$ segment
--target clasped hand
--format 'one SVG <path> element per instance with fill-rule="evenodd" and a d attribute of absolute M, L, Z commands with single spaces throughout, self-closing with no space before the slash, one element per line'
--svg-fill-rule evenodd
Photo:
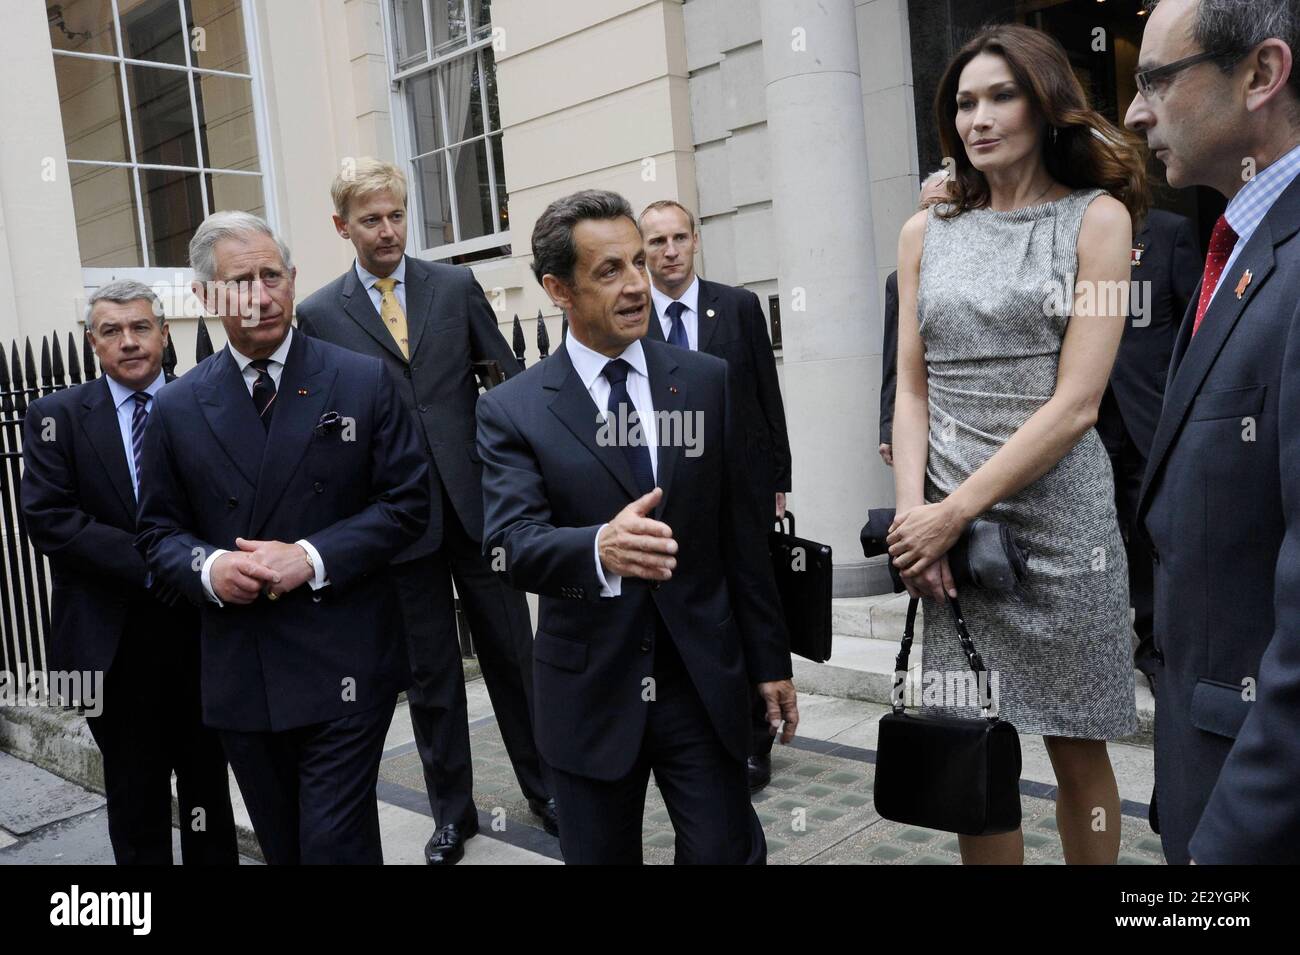
<path fill-rule="evenodd" d="M 312 578 L 313 572 L 304 549 L 297 544 L 274 541 L 247 540 L 238 537 L 235 542 L 239 550 L 223 554 L 213 562 L 210 579 L 214 593 L 224 603 L 243 605 L 251 603 L 263 592 L 278 596 L 293 590 Z"/>
<path fill-rule="evenodd" d="M 942 600 L 946 594 L 953 597 L 957 595 L 947 556 L 948 552 L 965 530 L 966 523 L 944 502 L 916 506 L 896 514 L 886 538 L 891 558 L 898 569 L 910 596 Z"/>

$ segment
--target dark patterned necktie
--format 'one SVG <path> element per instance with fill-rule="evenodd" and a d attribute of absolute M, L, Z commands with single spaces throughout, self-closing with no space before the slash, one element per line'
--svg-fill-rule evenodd
<path fill-rule="evenodd" d="M 274 381 L 268 370 L 270 359 L 258 359 L 250 362 L 251 366 L 257 370 L 258 376 L 254 384 L 252 392 L 252 400 L 265 429 L 269 430 L 270 422 L 273 411 L 276 395 L 276 387 Z"/>
<path fill-rule="evenodd" d="M 689 340 L 682 316 L 687 307 L 680 301 L 674 301 L 667 306 L 666 313 L 671 321 L 670 331 L 667 339 L 668 343 L 688 350 L 690 349 Z"/>
<path fill-rule="evenodd" d="M 614 418 L 615 427 L 620 420 L 628 420 L 628 430 L 640 417 L 632 418 L 638 412 L 630 398 L 626 382 L 632 366 L 622 358 L 610 361 L 601 372 L 611 385 L 607 409 Z M 620 448 L 628 462 L 640 494 L 644 495 L 654 489 L 655 481 L 649 449 L 644 441 L 637 443 L 619 442 Z M 620 416 L 619 406 L 627 406 Z M 614 433 L 622 433 L 620 428 Z"/>
<path fill-rule="evenodd" d="M 136 482 L 136 495 L 138 500 L 141 479 L 141 454 L 143 437 L 149 414 L 147 406 L 151 396 L 146 392 L 136 392 L 133 396 L 135 403 L 131 423 L 131 436 L 132 452 Z"/>

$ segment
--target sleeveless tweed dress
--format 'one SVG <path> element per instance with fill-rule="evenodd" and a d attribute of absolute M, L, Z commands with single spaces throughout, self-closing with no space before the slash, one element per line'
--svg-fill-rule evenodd
<path fill-rule="evenodd" d="M 985 594 L 968 587 L 958 595 L 970 632 L 988 670 L 998 714 L 1023 733 L 1112 740 L 1137 731 L 1126 557 L 1114 507 L 1112 470 L 1098 433 L 1092 428 L 1053 468 L 1021 491 L 994 506 L 985 516 L 1008 525 L 1029 554 L 1027 580 L 1018 594 Z M 946 221 L 931 211 L 925 232 L 918 296 L 918 322 L 926 358 L 929 401 L 929 446 L 925 493 L 928 503 L 944 499 L 1003 445 L 1054 392 L 1059 355 L 1074 298 L 1078 237 L 1086 208 L 1103 190 L 1078 190 L 1056 201 L 1012 211 L 972 210 Z M 919 702 L 940 712 L 970 716 L 980 712 L 958 682 L 969 673 L 948 606 L 926 599 L 924 606 L 923 671 Z"/>

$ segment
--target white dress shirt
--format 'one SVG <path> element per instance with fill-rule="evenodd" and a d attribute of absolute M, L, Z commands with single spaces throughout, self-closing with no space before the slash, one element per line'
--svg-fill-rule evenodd
<path fill-rule="evenodd" d="M 382 292 L 374 286 L 381 277 L 373 275 L 356 261 L 355 266 L 355 272 L 366 289 L 377 314 L 381 314 Z M 404 315 L 407 313 L 407 308 L 405 274 L 405 256 L 403 256 L 395 270 L 388 277 L 396 280 L 394 291 Z"/>
<path fill-rule="evenodd" d="M 136 392 L 107 376 L 108 385 L 115 407 L 133 491 L 138 502 L 139 483 L 133 449 L 132 423 L 136 405 L 133 399 Z M 165 383 L 165 372 L 160 370 L 154 381 L 143 390 L 150 396 L 145 406 L 147 414 L 153 411 L 153 398 Z"/>
<path fill-rule="evenodd" d="M 631 367 L 626 383 L 629 397 L 639 416 L 643 435 L 650 454 L 652 471 L 657 482 L 658 467 L 657 450 L 657 429 L 646 362 L 640 340 L 636 340 L 617 357 L 624 359 Z M 571 327 L 565 339 L 565 346 L 575 370 L 601 415 L 606 413 L 611 387 L 608 380 L 601 372 L 612 359 L 589 348 L 576 340 Z M 594 549 L 596 572 L 601 585 L 601 597 L 612 597 L 621 595 L 621 576 L 605 570 L 599 557 L 599 536 L 606 524 L 602 524 L 596 534 Z"/>
<path fill-rule="evenodd" d="M 289 353 L 294 330 L 291 326 L 283 342 L 269 358 L 267 370 L 275 384 L 278 394 L 285 361 Z M 314 546 L 306 538 L 295 542 L 310 556 L 314 569 L 314 576 L 308 583 L 312 590 L 318 590 L 329 584 L 322 558 Z M 251 399 L 254 386 L 258 376 L 258 370 L 251 365 L 252 359 L 239 352 L 232 345 L 228 345 L 231 355 L 237 363 Z M 205 559 L 201 571 L 201 582 L 206 595 L 219 606 L 225 606 L 213 591 L 211 581 L 211 568 L 214 561 L 228 550 L 217 549 Z"/>
<path fill-rule="evenodd" d="M 699 280 L 697 275 L 681 297 L 675 300 L 651 285 L 651 295 L 664 336 L 664 340 L 668 342 L 672 324 L 666 308 L 674 301 L 679 301 L 685 308 L 682 317 L 686 332 L 690 349 L 694 351 L 699 349 L 698 325 L 699 321 L 698 308 Z"/>

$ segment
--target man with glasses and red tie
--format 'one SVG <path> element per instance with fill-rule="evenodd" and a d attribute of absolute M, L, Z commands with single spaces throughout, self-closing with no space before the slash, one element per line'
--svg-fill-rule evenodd
<path fill-rule="evenodd" d="M 1170 863 L 1300 863 L 1300 489 L 1300 142 L 1300 0 L 1161 0 L 1151 8 L 1139 58 L 1138 89 L 1125 123 L 1144 135 L 1175 188 L 1204 184 L 1230 200 L 1211 237 L 1202 280 L 1175 341 L 1162 415 L 1153 440 L 1136 519 L 1147 531 L 1154 568 L 1154 638 L 1157 655 L 1155 751 L 1156 794 L 1162 843 Z"/>

